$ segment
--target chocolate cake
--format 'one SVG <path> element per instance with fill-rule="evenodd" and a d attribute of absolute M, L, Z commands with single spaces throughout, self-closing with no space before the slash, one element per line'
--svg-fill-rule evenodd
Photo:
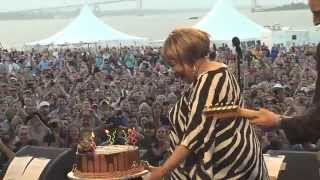
<path fill-rule="evenodd" d="M 144 167 L 140 164 L 139 157 L 139 152 L 138 147 L 126 145 L 110 145 L 106 146 L 97 146 L 93 152 L 78 152 L 77 154 L 76 163 L 73 170 L 74 175 L 80 178 L 98 178 L 109 179 L 120 178 L 120 177 L 133 175 L 138 173 L 144 171 Z"/>

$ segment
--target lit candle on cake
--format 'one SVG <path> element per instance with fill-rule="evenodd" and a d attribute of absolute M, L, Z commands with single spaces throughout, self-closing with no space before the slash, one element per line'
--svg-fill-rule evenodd
<path fill-rule="evenodd" d="M 91 132 L 91 136 L 92 140 L 94 140 L 95 136 L 94 132 Z"/>
<path fill-rule="evenodd" d="M 95 139 L 95 135 L 93 131 L 92 130 L 91 137 L 91 146 L 93 152 L 96 148 Z"/>
<path fill-rule="evenodd" d="M 106 129 L 105 131 L 107 138 L 108 143 L 110 146 L 112 139 L 112 138 L 110 134 L 110 131 Z"/>

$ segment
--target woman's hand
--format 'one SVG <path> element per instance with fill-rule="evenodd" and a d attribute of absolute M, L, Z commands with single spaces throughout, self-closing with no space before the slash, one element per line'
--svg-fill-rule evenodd
<path fill-rule="evenodd" d="M 271 127 L 275 127 L 279 125 L 280 121 L 280 116 L 266 109 L 260 109 L 259 112 L 255 118 L 252 118 L 251 123 L 260 126 Z"/>
<path fill-rule="evenodd" d="M 166 173 L 164 169 L 161 167 L 150 167 L 149 170 L 151 173 L 149 177 L 148 176 L 148 180 L 162 180 Z"/>

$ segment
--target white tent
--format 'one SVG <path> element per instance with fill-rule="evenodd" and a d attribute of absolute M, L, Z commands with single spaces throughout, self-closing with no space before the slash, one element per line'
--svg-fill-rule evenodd
<path fill-rule="evenodd" d="M 259 25 L 240 13 L 234 6 L 233 0 L 219 0 L 210 12 L 201 20 L 197 23 L 194 27 L 205 31 L 210 34 L 213 40 L 222 41 L 231 41 L 232 38 L 236 36 L 243 40 L 252 40 L 257 39 L 261 40 L 271 35 L 271 31 Z"/>
<path fill-rule="evenodd" d="M 88 5 L 84 5 L 79 15 L 67 26 L 61 31 L 46 39 L 39 41 L 33 42 L 26 45 L 42 45 L 57 44 L 55 45 L 64 44 L 68 44 L 89 43 L 93 43 L 105 41 L 140 41 L 145 40 L 145 38 L 135 37 L 121 32 L 114 29 L 95 16 L 91 10 Z"/>

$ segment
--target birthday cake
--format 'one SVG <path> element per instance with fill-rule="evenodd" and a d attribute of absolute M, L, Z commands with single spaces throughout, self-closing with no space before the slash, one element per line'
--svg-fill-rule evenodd
<path fill-rule="evenodd" d="M 131 145 L 115 145 L 111 144 L 104 146 L 96 146 L 94 140 L 94 135 L 87 134 L 78 145 L 76 156 L 76 160 L 72 172 L 74 176 L 81 179 L 123 179 L 123 177 L 131 177 L 135 175 L 140 174 L 144 171 L 144 167 L 139 158 L 139 149 L 135 146 L 136 140 L 132 141 L 133 140 L 129 138 Z M 132 135 L 132 131 L 130 131 L 130 138 Z M 109 139 L 110 143 L 113 140 Z"/>
<path fill-rule="evenodd" d="M 106 146 L 97 146 L 93 153 L 77 153 L 77 159 L 76 166 L 73 170 L 74 175 L 81 178 L 96 178 L 113 179 L 136 174 L 140 172 L 144 171 L 144 167 L 140 164 L 139 157 L 139 151 L 137 147 L 128 145 L 110 145 Z"/>

